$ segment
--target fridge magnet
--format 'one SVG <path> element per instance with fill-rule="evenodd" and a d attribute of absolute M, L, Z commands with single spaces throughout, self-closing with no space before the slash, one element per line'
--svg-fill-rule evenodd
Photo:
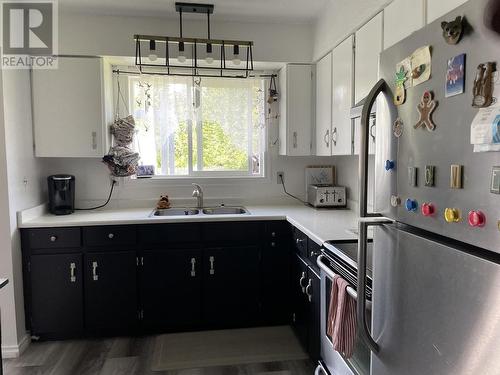
<path fill-rule="evenodd" d="M 402 137 L 401 136 L 403 132 L 403 121 L 398 117 L 395 121 L 393 125 L 393 133 L 396 138 Z"/>
<path fill-rule="evenodd" d="M 500 3 L 496 0 L 489 0 L 484 12 L 484 22 L 487 28 L 496 33 L 496 34 L 500 34 Z"/>
<path fill-rule="evenodd" d="M 443 21 L 441 24 L 441 27 L 443 31 L 443 37 L 448 44 L 453 45 L 457 45 L 460 40 L 463 34 L 464 29 L 463 24 L 463 19 L 461 16 L 457 16 L 456 19 L 450 22 Z"/>
<path fill-rule="evenodd" d="M 403 69 L 406 73 L 406 79 L 404 83 L 404 89 L 408 89 L 412 87 L 412 78 L 410 73 L 412 69 L 411 68 L 411 59 L 412 58 L 408 57 L 403 60 L 400 63 L 396 64 L 396 72 L 399 72 L 403 67 Z"/>
<path fill-rule="evenodd" d="M 426 46 L 420 48 L 413 52 L 411 56 L 411 69 L 412 85 L 415 86 L 420 84 L 430 79 L 431 73 L 431 55 L 430 46 Z"/>
<path fill-rule="evenodd" d="M 393 100 L 395 105 L 398 106 L 404 104 L 404 103 L 406 99 L 406 92 L 404 84 L 407 79 L 407 72 L 405 71 L 403 66 L 401 66 L 399 70 L 396 72 L 395 87 L 395 91 Z"/>
<path fill-rule="evenodd" d="M 435 125 L 432 120 L 432 114 L 435 109 L 438 103 L 433 99 L 433 95 L 431 91 L 425 91 L 422 96 L 421 100 L 417 107 L 418 112 L 420 117 L 418 121 L 414 126 L 415 129 L 422 127 L 426 128 L 429 132 L 435 130 Z"/>
<path fill-rule="evenodd" d="M 486 62 L 478 65 L 474 81 L 473 88 L 473 101 L 472 106 L 478 108 L 485 108 L 489 106 L 494 103 L 493 92 L 493 86 L 494 72 L 496 71 L 496 67 L 494 62 Z"/>
<path fill-rule="evenodd" d="M 461 54 L 448 60 L 447 65 L 446 78 L 445 93 L 445 97 L 450 97 L 464 93 L 465 79 L 465 54 Z"/>

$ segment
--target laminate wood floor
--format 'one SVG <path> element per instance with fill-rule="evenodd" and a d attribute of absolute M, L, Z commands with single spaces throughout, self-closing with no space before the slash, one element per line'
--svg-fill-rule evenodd
<path fill-rule="evenodd" d="M 125 337 L 104 339 L 60 341 L 32 343 L 21 357 L 14 359 L 5 359 L 3 365 L 4 375 L 312 375 L 314 371 L 314 364 L 308 360 L 262 363 L 233 366 L 226 366 L 156 372 L 151 370 L 152 358 L 156 336 L 147 336 L 145 337 Z"/>

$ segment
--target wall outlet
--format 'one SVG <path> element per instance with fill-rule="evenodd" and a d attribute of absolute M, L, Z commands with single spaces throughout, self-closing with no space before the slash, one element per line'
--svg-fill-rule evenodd
<path fill-rule="evenodd" d="M 110 186 L 112 186 L 114 180 L 115 184 L 114 186 L 116 187 L 119 186 L 119 178 L 112 176 L 110 176 Z"/>
<path fill-rule="evenodd" d="M 282 171 L 278 172 L 277 173 L 277 182 L 278 184 L 282 184 L 283 181 L 284 183 L 284 172 Z"/>

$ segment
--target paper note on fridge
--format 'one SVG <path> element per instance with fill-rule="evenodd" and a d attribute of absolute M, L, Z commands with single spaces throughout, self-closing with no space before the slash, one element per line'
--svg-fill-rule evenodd
<path fill-rule="evenodd" d="M 500 105 L 485 108 L 481 108 L 475 117 L 471 125 L 471 144 L 478 145 L 495 145 L 500 144 Z"/>

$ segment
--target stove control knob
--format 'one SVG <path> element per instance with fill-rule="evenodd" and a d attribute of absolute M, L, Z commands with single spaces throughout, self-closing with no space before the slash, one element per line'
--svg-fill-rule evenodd
<path fill-rule="evenodd" d="M 477 211 L 473 210 L 468 213 L 468 222 L 470 226 L 475 227 L 483 227 L 485 224 L 486 219 L 484 214 L 480 211 Z"/>
<path fill-rule="evenodd" d="M 435 206 L 431 203 L 423 203 L 421 207 L 421 211 L 423 216 L 432 216 L 435 212 Z"/>
<path fill-rule="evenodd" d="M 450 223 L 459 222 L 461 218 L 460 216 L 460 212 L 458 209 L 454 208 L 446 208 L 444 212 L 444 217 L 446 221 L 446 222 Z"/>
<path fill-rule="evenodd" d="M 412 211 L 416 211 L 418 207 L 418 203 L 416 200 L 408 198 L 405 202 L 405 206 L 406 210 L 410 212 Z"/>
<path fill-rule="evenodd" d="M 395 162 L 392 160 L 386 160 L 385 165 L 385 170 L 388 171 L 394 169 L 395 165 Z"/>

